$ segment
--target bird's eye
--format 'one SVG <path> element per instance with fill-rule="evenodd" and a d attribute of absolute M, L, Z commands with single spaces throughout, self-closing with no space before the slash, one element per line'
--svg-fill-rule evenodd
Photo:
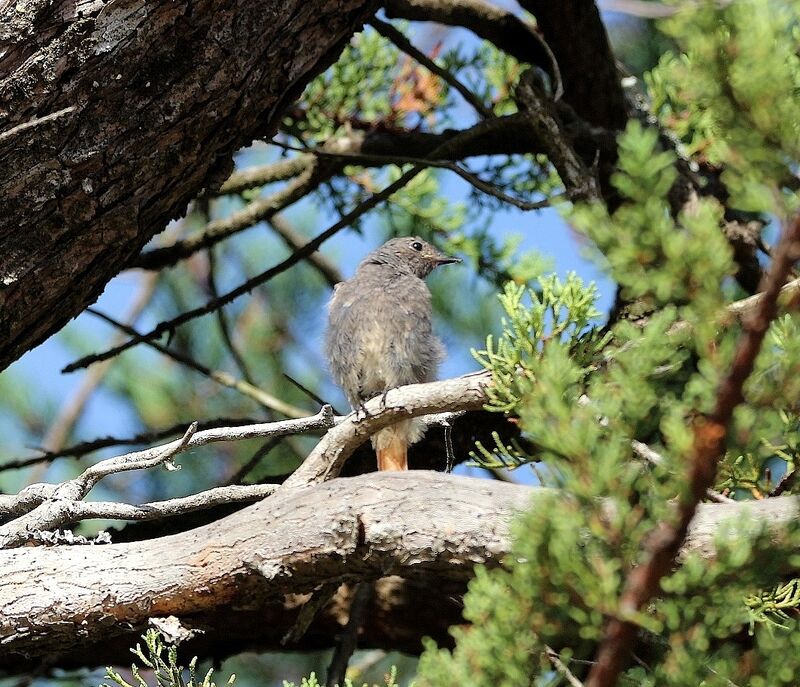
<path fill-rule="evenodd" d="M 422 251 L 423 246 L 421 242 L 417 241 L 416 241 L 411 244 L 412 249 L 416 251 Z"/>

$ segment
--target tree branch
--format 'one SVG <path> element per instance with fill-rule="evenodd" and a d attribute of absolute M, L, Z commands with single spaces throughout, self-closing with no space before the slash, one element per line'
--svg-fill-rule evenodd
<path fill-rule="evenodd" d="M 513 14 L 482 0 L 386 0 L 384 4 L 387 17 L 421 21 L 431 21 L 451 26 L 466 28 L 522 62 L 537 66 L 549 74 L 555 85 L 555 99 L 559 97 L 562 90 L 560 70 L 556 59 L 543 37 L 536 29 Z"/>
<path fill-rule="evenodd" d="M 496 565 L 509 550 L 508 522 L 514 512 L 527 507 L 547 508 L 554 491 L 414 470 L 404 474 L 375 473 L 355 478 L 342 478 L 305 488 L 282 489 L 267 499 L 209 525 L 155 540 L 87 547 L 30 547 L 0 551 L 4 582 L 0 587 L 0 670 L 17 673 L 47 660 L 55 666 L 97 665 L 126 662 L 129 648 L 151 617 L 177 616 L 186 627 L 202 627 L 205 632 L 185 645 L 187 654 L 221 658 L 248 648 L 281 648 L 280 640 L 293 625 L 309 594 L 323 584 L 376 579 L 399 574 L 408 580 L 405 594 L 395 581 L 379 580 L 375 610 L 366 615 L 362 646 L 419 652 L 421 636 L 430 635 L 449 646 L 447 626 L 460 620 L 458 599 L 476 563 Z M 759 519 L 777 536 L 800 515 L 800 497 L 778 497 L 757 502 L 700 505 L 685 545 L 707 557 L 714 556 L 714 538 L 722 523 L 738 518 Z M 347 596 L 320 610 L 295 648 L 327 648 L 346 621 Z"/>
<path fill-rule="evenodd" d="M 0 515 L 10 516 L 15 519 L 0 526 L 0 548 L 19 546 L 36 531 L 52 529 L 74 521 L 80 507 L 72 504 L 82 500 L 97 483 L 106 476 L 126 471 L 150 468 L 170 461 L 174 456 L 187 450 L 215 442 L 290 435 L 333 425 L 334 419 L 330 406 L 326 406 L 316 415 L 306 418 L 238 427 L 219 428 L 196 432 L 197 424 L 193 423 L 182 438 L 164 445 L 107 459 L 88 468 L 78 477 L 58 485 L 48 484 L 38 484 L 30 485 L 14 496 L 0 495 Z"/>
<path fill-rule="evenodd" d="M 142 342 L 173 360 L 207 377 L 224 386 L 235 390 L 266 408 L 295 419 L 307 417 L 308 412 L 285 401 L 244 380 L 237 379 L 226 372 L 218 370 L 213 370 L 185 355 L 153 341 L 144 340 Z M 87 312 L 99 318 L 131 336 L 137 337 L 141 335 L 134 328 L 117 321 L 113 318 L 93 308 L 87 308 Z"/>
<path fill-rule="evenodd" d="M 377 431 L 401 420 L 430 414 L 446 408 L 450 415 L 455 412 L 482 408 L 489 398 L 485 392 L 492 376 L 487 372 L 480 372 L 452 379 L 424 384 L 415 384 L 389 390 L 386 394 L 372 399 L 364 404 L 366 416 L 359 420 L 355 412 L 347 416 L 335 427 L 328 431 L 297 470 L 285 482 L 286 488 L 296 488 L 336 477 L 347 459 L 352 455 L 353 451 Z M 428 424 L 436 423 L 436 416 L 428 418 Z"/>

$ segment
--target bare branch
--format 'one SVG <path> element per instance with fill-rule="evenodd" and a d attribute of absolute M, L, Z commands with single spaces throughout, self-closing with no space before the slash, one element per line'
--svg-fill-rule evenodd
<path fill-rule="evenodd" d="M 260 500 L 276 491 L 279 485 L 265 484 L 255 485 L 232 485 L 213 488 L 185 497 L 134 505 L 111 502 L 98 502 L 72 501 L 70 507 L 70 519 L 65 524 L 91 519 L 108 519 L 134 521 L 144 521 L 185 514 L 190 512 L 207 509 L 218 505 L 236 503 L 246 503 Z"/>
<path fill-rule="evenodd" d="M 387 17 L 423 21 L 431 21 L 451 26 L 464 27 L 519 60 L 540 67 L 553 78 L 556 100 L 563 90 L 559 66 L 552 51 L 536 28 L 520 19 L 515 15 L 492 4 L 478 0 L 386 0 L 385 5 Z"/>
<path fill-rule="evenodd" d="M 271 217 L 278 212 L 304 197 L 332 175 L 336 170 L 324 165 L 317 164 L 313 158 L 302 158 L 302 173 L 276 192 L 266 197 L 253 200 L 243 209 L 224 218 L 210 222 L 202 232 L 185 240 L 177 241 L 171 245 L 153 249 L 142 253 L 130 263 L 128 267 L 135 267 L 151 270 L 160 270 L 192 255 L 200 250 L 208 248 L 225 239 Z"/>
<path fill-rule="evenodd" d="M 136 445 L 147 444 L 164 439 L 184 431 L 188 423 L 184 422 L 169 427 L 145 432 L 129 437 L 104 437 L 71 445 L 58 451 L 45 451 L 42 455 L 11 460 L 0 464 L 0 471 L 21 469 L 45 462 L 51 462 L 61 457 L 78 458 L 99 450 L 113 446 Z M 203 430 L 212 428 L 255 424 L 258 422 L 251 418 L 226 418 L 222 417 L 198 423 L 199 429 Z"/>
<path fill-rule="evenodd" d="M 201 432 L 196 431 L 197 424 L 193 423 L 182 438 L 164 445 L 107 459 L 87 469 L 78 477 L 58 485 L 46 484 L 33 484 L 14 496 L 0 496 L 0 514 L 18 517 L 10 522 L 0 526 L 0 549 L 16 546 L 22 543 L 35 531 L 58 527 L 69 521 L 72 516 L 73 502 L 81 500 L 99 480 L 109 475 L 125 471 L 150 468 L 169 461 L 176 455 L 189 449 L 216 442 L 283 436 L 331 426 L 336 421 L 330 408 L 326 406 L 317 414 L 311 417 L 245 426 L 209 429 Z"/>
<path fill-rule="evenodd" d="M 630 653 L 637 626 L 627 618 L 641 610 L 657 592 L 660 580 L 672 567 L 689 530 L 689 526 L 706 491 L 713 486 L 719 460 L 724 454 L 729 427 L 735 409 L 743 400 L 743 387 L 754 367 L 756 357 L 768 330 L 778 311 L 778 299 L 792 266 L 800 257 L 800 217 L 794 217 L 785 228 L 768 274 L 764 279 L 761 297 L 756 308 L 743 322 L 743 331 L 736 348 L 731 367 L 718 389 L 714 412 L 708 417 L 697 421 L 694 432 L 694 447 L 688 480 L 690 488 L 678 503 L 678 520 L 676 524 L 661 523 L 651 534 L 647 543 L 647 557 L 645 563 L 629 572 L 619 603 L 620 616 L 610 619 L 597 654 L 597 661 L 590 672 L 586 687 L 613 687 Z"/>
<path fill-rule="evenodd" d="M 313 160 L 306 156 L 301 155 L 265 165 L 248 168 L 240 171 L 234 172 L 216 192 L 207 193 L 207 196 L 216 196 L 237 194 L 250 189 L 293 178 L 306 172 L 313 164 Z"/>
<path fill-rule="evenodd" d="M 352 164 L 367 165 L 380 165 L 393 164 L 397 165 L 412 164 L 424 167 L 444 169 L 452 171 L 477 189 L 502 201 L 512 205 L 524 211 L 528 211 L 542 209 L 551 205 L 553 199 L 546 199 L 542 201 L 530 202 L 508 195 L 496 186 L 481 179 L 476 175 L 453 161 L 411 157 L 403 155 L 387 155 L 343 152 L 333 152 L 323 149 L 315 149 L 310 152 L 317 156 L 335 159 Z M 276 144 L 289 150 L 299 150 L 298 148 L 276 142 Z"/>
<path fill-rule="evenodd" d="M 220 309 L 216 312 L 218 327 L 223 343 L 235 365 L 245 382 L 254 388 L 258 388 L 243 355 L 239 351 L 234 343 L 225 309 Z M 216 278 L 216 263 L 214 247 L 207 250 L 208 266 L 207 282 L 210 295 L 214 298 L 218 298 L 220 294 Z"/>
<path fill-rule="evenodd" d="M 124 662 L 128 649 L 151 618 L 174 615 L 188 627 L 203 626 L 207 632 L 185 646 L 189 655 L 224 657 L 248 647 L 281 649 L 280 640 L 295 623 L 300 608 L 319 585 L 403 575 L 414 588 L 398 588 L 396 578 L 379 580 L 376 610 L 366 616 L 362 648 L 398 648 L 412 653 L 421 651 L 420 638 L 427 634 L 447 644 L 447 625 L 461 621 L 458 600 L 477 563 L 495 565 L 511 550 L 508 525 L 513 514 L 524 508 L 548 508 L 555 491 L 423 471 L 404 474 L 377 473 L 323 483 L 302 490 L 280 490 L 271 497 L 203 527 L 147 541 L 88 547 L 28 547 L 0 552 L 3 583 L 0 587 L 0 671 L 23 671 L 48 659 L 55 665 L 92 665 Z M 723 523 L 742 518 L 763 523 L 777 540 L 800 513 L 800 497 L 781 497 L 754 502 L 700 505 L 684 548 L 709 558 L 715 555 L 714 541 Z M 347 622 L 347 598 L 337 594 L 331 605 L 321 608 L 305 634 L 305 648 L 330 648 L 334 634 Z M 124 603 L 109 603 L 109 599 L 124 599 Z"/>
<path fill-rule="evenodd" d="M 269 221 L 270 226 L 280 237 L 292 251 L 299 250 L 304 244 L 307 239 L 295 230 L 282 215 L 275 215 Z M 331 288 L 344 279 L 335 264 L 319 252 L 314 252 L 307 258 L 307 262 L 318 271 Z"/>
<path fill-rule="evenodd" d="M 400 420 L 425 415 L 446 409 L 454 412 L 479 409 L 487 402 L 486 389 L 491 378 L 489 372 L 480 372 L 452 379 L 424 384 L 414 384 L 390 390 L 383 396 L 368 401 L 365 405 L 366 417 L 358 420 L 355 413 L 348 415 L 334 428 L 328 431 L 303 463 L 284 484 L 288 487 L 295 488 L 337 477 L 344 463 L 358 446 L 363 443 L 375 432 Z"/>

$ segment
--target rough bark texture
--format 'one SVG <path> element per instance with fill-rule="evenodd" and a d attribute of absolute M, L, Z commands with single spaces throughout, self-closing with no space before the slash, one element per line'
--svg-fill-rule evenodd
<path fill-rule="evenodd" d="M 90 547 L 26 548 L 0 551 L 4 582 L 0 587 L 0 671 L 23 672 L 41 664 L 67 666 L 128 662 L 129 648 L 150 617 L 176 615 L 186 625 L 207 631 L 185 646 L 186 653 L 222 656 L 249 648 L 279 648 L 279 640 L 292 625 L 304 598 L 298 596 L 328 582 L 351 582 L 400 575 L 408 581 L 383 580 L 369 613 L 363 645 L 417 652 L 424 634 L 447 643 L 446 628 L 459 620 L 459 598 L 475 563 L 496 563 L 508 549 L 508 520 L 514 511 L 531 503 L 546 503 L 547 490 L 425 472 L 342 478 L 304 489 L 282 491 L 260 503 L 207 526 L 156 540 Z M 743 517 L 762 517 L 776 532 L 798 517 L 798 497 L 781 497 L 750 504 L 706 505 L 699 510 L 686 545 L 706 556 L 714 555 L 711 541 L 721 522 Z M 316 618 L 296 647 L 313 648 L 328 646 L 346 617 L 346 590 L 342 590 Z"/>
<path fill-rule="evenodd" d="M 0 1 L 0 225 L 0 369 L 43 340 L 94 301 L 111 278 L 204 187 L 217 187 L 231 170 L 231 153 L 255 137 L 270 135 L 284 106 L 299 94 L 304 85 L 338 55 L 343 44 L 375 9 L 372 0 L 282 0 L 246 2 L 239 0 L 106 0 L 53 3 L 49 0 Z"/>

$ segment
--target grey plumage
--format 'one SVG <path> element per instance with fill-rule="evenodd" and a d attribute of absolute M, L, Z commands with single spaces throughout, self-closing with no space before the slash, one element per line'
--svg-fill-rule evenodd
<path fill-rule="evenodd" d="M 333 378 L 341 386 L 353 408 L 389 389 L 406 384 L 435 380 L 438 365 L 444 354 L 443 346 L 432 330 L 431 296 L 424 279 L 436 266 L 460 261 L 442 253 L 419 237 L 405 237 L 390 240 L 364 258 L 353 277 L 337 286 L 329 304 L 329 313 L 325 344 L 326 353 Z M 372 440 L 378 454 L 380 469 L 382 452 L 389 451 L 393 456 L 402 450 L 404 463 L 405 448 L 419 439 L 424 431 L 424 425 L 419 421 L 412 420 L 399 423 L 376 434 Z"/>

